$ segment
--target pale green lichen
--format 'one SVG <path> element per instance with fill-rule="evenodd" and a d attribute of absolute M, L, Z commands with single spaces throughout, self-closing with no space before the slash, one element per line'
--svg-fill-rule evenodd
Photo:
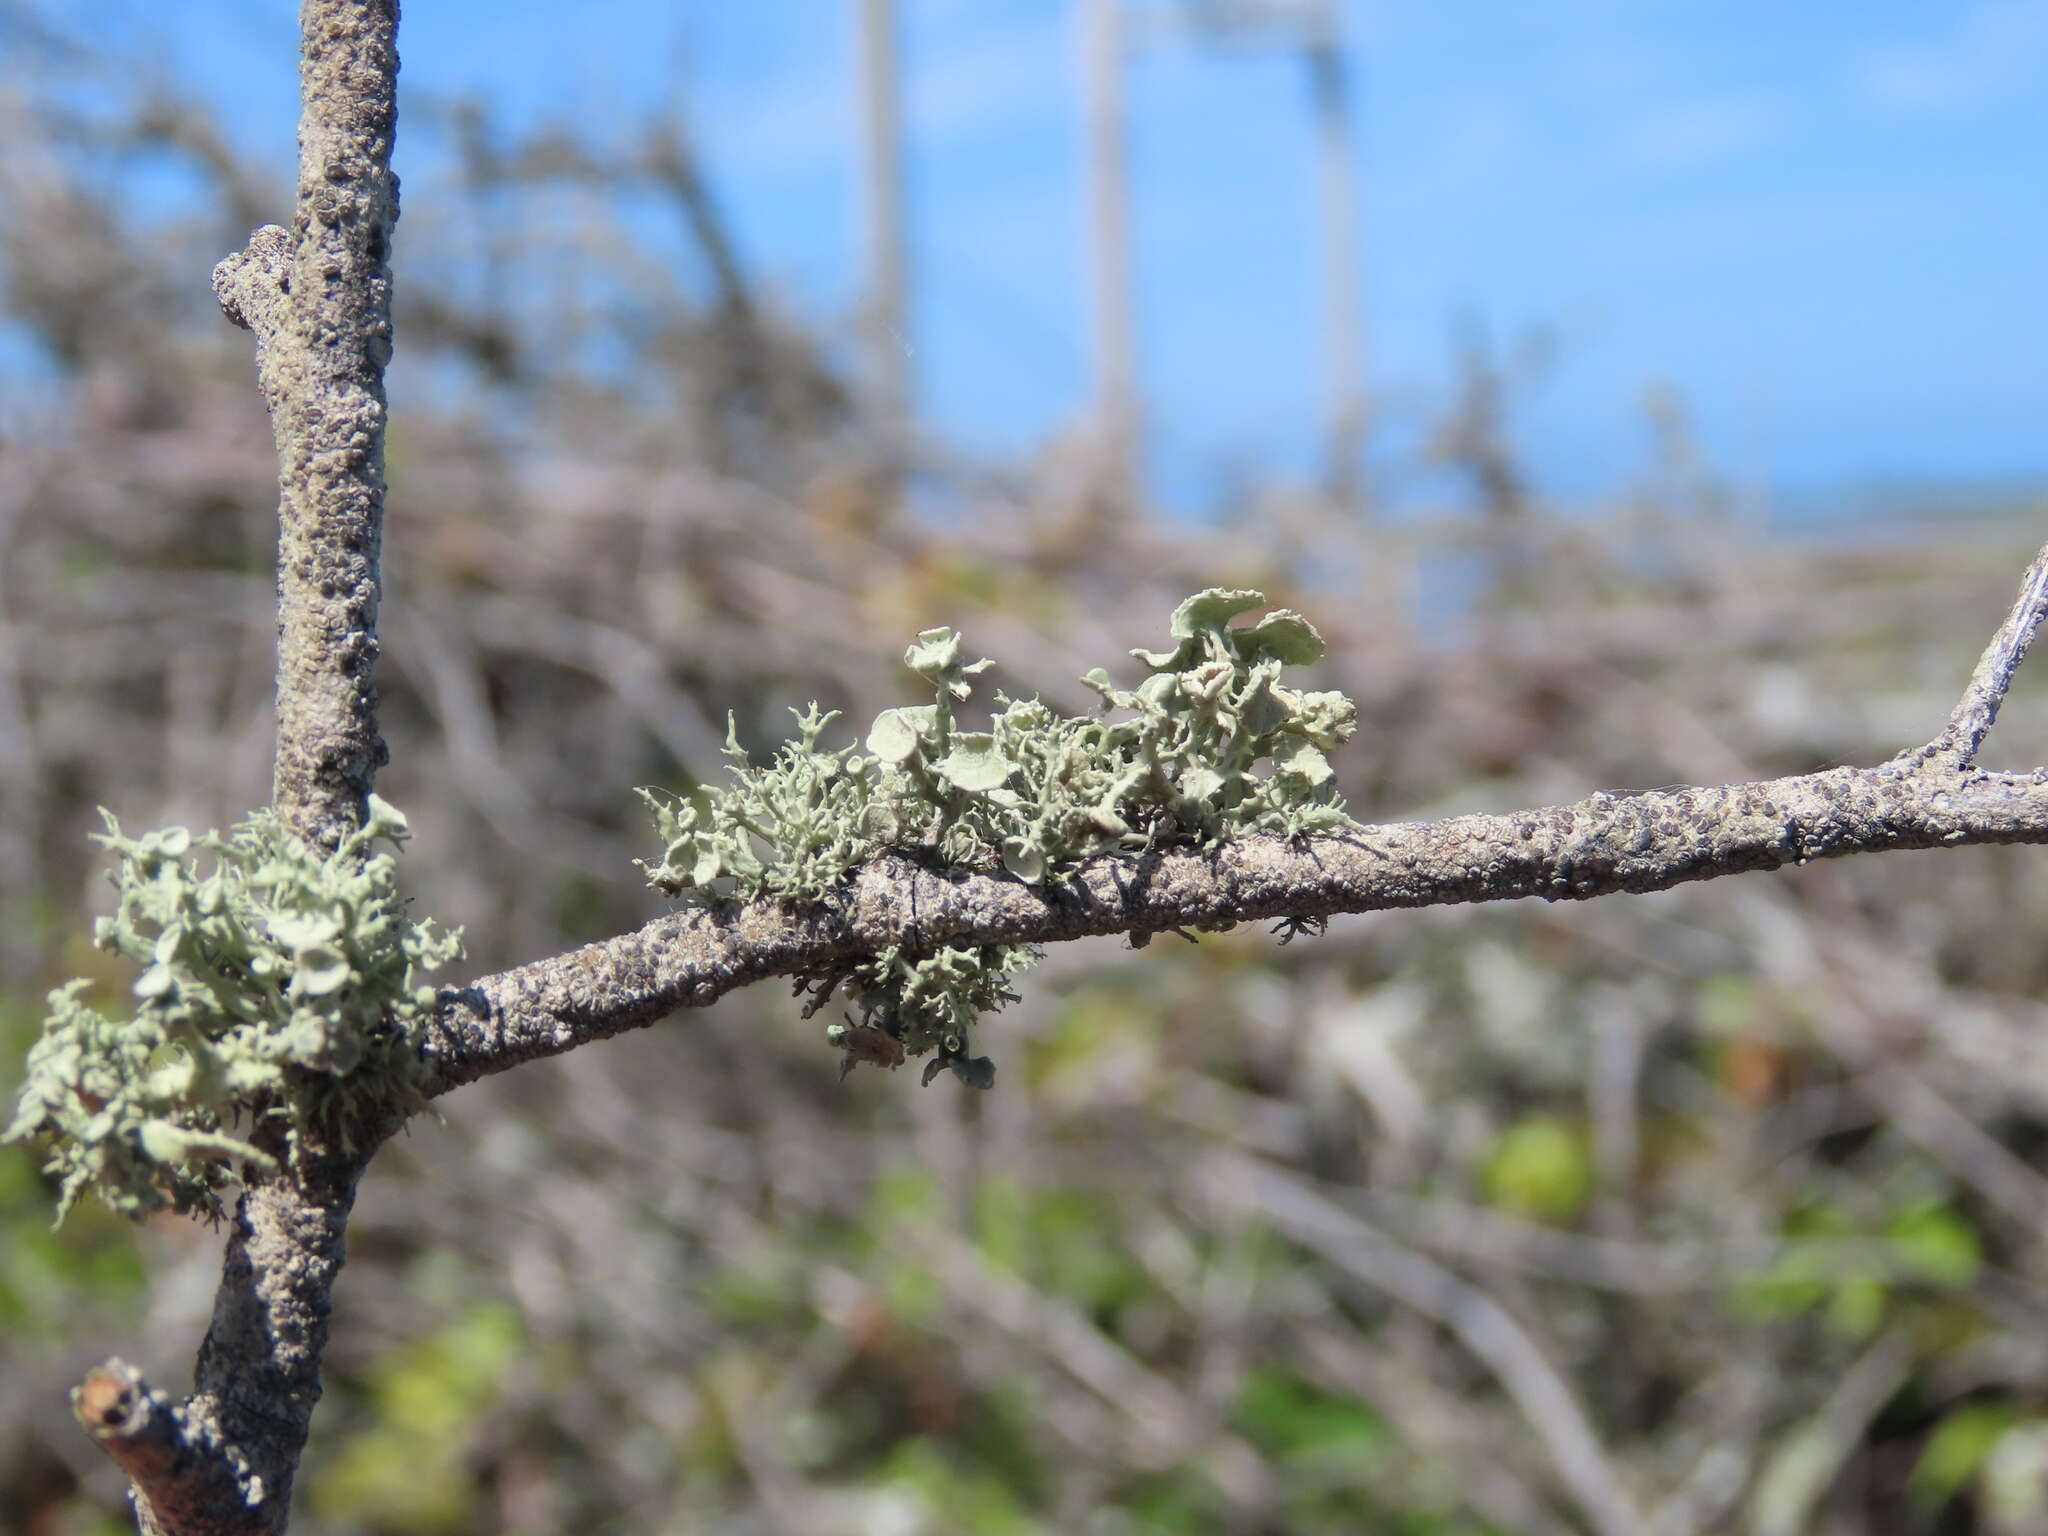
<path fill-rule="evenodd" d="M 1101 668 L 1083 678 L 1104 700 L 1100 715 L 1063 717 L 1038 700 L 998 699 L 989 731 L 960 730 L 953 714 L 989 661 L 963 662 L 960 636 L 948 627 L 923 631 L 904 659 L 934 686 L 934 703 L 886 710 L 875 719 L 863 745 L 826 749 L 819 742 L 833 717 L 812 706 L 797 716 L 799 736 L 757 769 L 729 732 L 730 787 L 705 787 L 689 799 L 643 788 L 665 848 L 658 864 L 643 864 L 653 885 L 673 896 L 725 880 L 739 897 L 803 904 L 828 900 L 856 867 L 887 848 L 911 851 L 950 866 L 999 867 L 1036 884 L 1083 857 L 1264 833 L 1299 836 L 1352 825 L 1333 787 L 1327 755 L 1356 729 L 1356 709 L 1342 693 L 1299 691 L 1280 682 L 1284 667 L 1318 660 L 1324 643 L 1308 620 L 1282 609 L 1239 629 L 1229 621 L 1266 603 L 1257 591 L 1210 589 L 1183 602 L 1171 616 L 1171 650 L 1133 652 L 1153 674 L 1132 690 L 1119 689 Z M 845 975 L 820 979 L 821 994 L 845 981 L 864 1012 L 858 1029 L 881 1029 L 913 1054 L 932 1049 L 966 1081 L 986 1085 L 994 1069 L 965 1054 L 969 1028 L 980 1013 L 1008 998 L 1007 977 L 1034 957 L 1026 948 L 996 946 L 981 949 L 889 950 Z"/>
<path fill-rule="evenodd" d="M 309 1127 L 340 1135 L 371 1104 L 415 1108 L 424 1071 L 417 1043 L 435 992 L 418 975 L 458 955 L 460 938 L 409 918 L 397 893 L 395 858 L 374 843 L 404 839 L 400 813 L 373 796 L 366 824 L 330 855 L 308 846 L 265 810 L 224 835 L 171 828 L 126 838 L 111 814 L 99 841 L 116 854 L 117 911 L 97 924 L 96 943 L 142 965 L 127 1018 L 110 1018 L 82 1001 L 86 980 L 55 989 L 5 1141 L 51 1136 L 48 1170 L 62 1181 L 60 1215 L 89 1187 L 114 1209 L 137 1217 L 162 1208 L 218 1214 L 220 1190 L 232 1179 L 274 1173 L 277 1161 L 249 1138 L 260 1116 L 280 1119 L 286 1158 L 295 1156 Z"/>

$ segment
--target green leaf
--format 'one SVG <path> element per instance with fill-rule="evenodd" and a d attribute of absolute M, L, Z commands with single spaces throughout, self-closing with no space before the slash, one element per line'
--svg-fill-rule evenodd
<path fill-rule="evenodd" d="M 1849 1338 L 1865 1339 L 1874 1335 L 1883 1321 L 1889 1289 L 1883 1280 L 1873 1275 L 1850 1275 L 1841 1279 L 1834 1289 L 1824 1313 L 1828 1325 Z"/>
<path fill-rule="evenodd" d="M 1383 1419 L 1354 1400 L 1321 1389 L 1278 1367 L 1263 1364 L 1251 1370 L 1236 1400 L 1232 1418 L 1260 1448 L 1286 1462 L 1323 1461 L 1333 1466 L 1351 1464 L 1388 1444 L 1389 1436 Z"/>
<path fill-rule="evenodd" d="M 1937 1286 L 1960 1289 L 1973 1285 L 1982 1267 L 1982 1254 L 1975 1230 L 1950 1206 L 1928 1202 L 1899 1213 L 1888 1223 L 1887 1233 L 1905 1267 L 1917 1277 Z"/>
<path fill-rule="evenodd" d="M 1944 1416 L 1931 1434 L 1910 1476 L 1909 1485 L 1924 1509 L 1943 1505 L 1961 1492 L 1989 1458 L 2006 1432 L 2022 1420 L 2018 1409 L 2007 1403 L 1977 1403 L 1959 1407 Z"/>

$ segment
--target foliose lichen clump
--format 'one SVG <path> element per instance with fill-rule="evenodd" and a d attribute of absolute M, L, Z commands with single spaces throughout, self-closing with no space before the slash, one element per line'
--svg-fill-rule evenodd
<path fill-rule="evenodd" d="M 1082 679 L 1103 698 L 1097 715 L 1065 717 L 1038 700 L 997 699 L 989 731 L 961 730 L 954 714 L 990 661 L 964 662 L 961 637 L 949 627 L 925 630 L 906 653 L 907 666 L 934 685 L 934 703 L 884 710 L 859 748 L 820 745 L 833 716 L 812 707 L 796 715 L 798 736 L 757 769 L 729 731 L 730 786 L 707 786 L 688 798 L 643 788 L 665 848 L 658 863 L 643 864 L 651 884 L 673 896 L 727 882 L 733 895 L 798 905 L 827 901 L 856 867 L 887 848 L 910 850 L 950 866 L 999 866 L 1020 880 L 1037 884 L 1087 856 L 1218 841 L 1255 832 L 1297 836 L 1349 826 L 1326 756 L 1356 729 L 1356 707 L 1341 693 L 1296 690 L 1280 682 L 1284 668 L 1318 660 L 1324 643 L 1307 619 L 1284 609 L 1237 629 L 1229 621 L 1266 605 L 1258 591 L 1209 589 L 1181 603 L 1170 620 L 1171 650 L 1132 652 L 1152 673 L 1134 689 L 1121 689 L 1098 667 Z M 844 981 L 863 1014 L 827 1032 L 854 1059 L 892 1065 L 908 1054 L 939 1051 L 924 1080 L 946 1066 L 972 1085 L 987 1086 L 994 1068 L 967 1053 L 968 1031 L 980 1014 L 1011 998 L 1006 979 L 1036 956 L 1018 945 L 889 951 L 840 976 L 819 979 L 812 1012 Z"/>
<path fill-rule="evenodd" d="M 414 1109 L 425 1068 L 417 1042 L 436 993 L 417 978 L 460 953 L 460 936 L 408 918 L 396 889 L 396 860 L 376 842 L 404 839 L 404 817 L 373 795 L 365 825 L 330 855 L 303 842 L 267 810 L 257 813 L 225 835 L 168 828 L 130 839 L 104 810 L 108 832 L 95 838 L 116 855 L 117 910 L 96 924 L 96 943 L 142 965 L 127 1018 L 110 1018 L 81 1000 L 90 983 L 76 980 L 49 993 L 49 1011 L 4 1141 L 51 1136 L 47 1170 L 61 1178 L 60 1216 L 90 1187 L 114 1210 L 136 1217 L 167 1207 L 218 1216 L 221 1191 L 231 1180 L 276 1172 L 277 1158 L 250 1139 L 260 1119 L 279 1123 L 285 1159 L 295 1158 L 310 1127 L 338 1135 L 371 1103 Z"/>

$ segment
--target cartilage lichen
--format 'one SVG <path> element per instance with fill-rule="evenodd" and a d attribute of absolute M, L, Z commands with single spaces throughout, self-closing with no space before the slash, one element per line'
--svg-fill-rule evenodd
<path fill-rule="evenodd" d="M 419 1027 L 435 995 L 417 976 L 459 954 L 459 938 L 407 917 L 395 886 L 396 860 L 375 842 L 403 840 L 406 825 L 398 812 L 373 796 L 366 824 L 331 855 L 306 845 L 266 810 L 224 835 L 168 828 L 129 839 L 103 810 L 108 832 L 95 838 L 116 854 L 117 911 L 97 924 L 96 943 L 145 967 L 133 986 L 134 1012 L 112 1019 L 82 1001 L 83 980 L 53 990 L 42 1036 L 32 1050 L 7 1142 L 47 1133 L 53 1138 L 47 1168 L 62 1180 L 60 1215 L 89 1186 L 112 1208 L 136 1217 L 164 1207 L 218 1214 L 220 1189 L 233 1177 L 274 1172 L 277 1159 L 250 1138 L 257 1117 L 280 1119 L 285 1157 L 297 1156 L 303 1134 L 315 1125 L 341 1134 L 370 1100 L 407 1109 L 420 1103 Z"/>
<path fill-rule="evenodd" d="M 874 720 L 863 745 L 826 749 L 819 742 L 833 716 L 812 707 L 797 715 L 798 734 L 765 767 L 753 768 L 729 731 L 730 784 L 686 798 L 643 788 L 665 848 L 659 863 L 643 864 L 651 883 L 671 896 L 726 880 L 738 897 L 798 904 L 826 901 L 856 867 L 886 848 L 913 850 L 948 865 L 994 867 L 1034 884 L 1084 856 L 1207 843 L 1256 832 L 1297 836 L 1349 825 L 1326 756 L 1356 729 L 1356 708 L 1342 693 L 1298 691 L 1280 682 L 1284 667 L 1318 660 L 1324 643 L 1308 620 L 1282 609 L 1239 629 L 1229 621 L 1266 603 L 1257 591 L 1209 589 L 1181 603 L 1170 620 L 1171 650 L 1133 652 L 1152 673 L 1132 691 L 1118 688 L 1101 668 L 1082 679 L 1103 698 L 1099 715 L 1069 718 L 1037 700 L 998 699 L 988 732 L 958 729 L 954 712 L 989 661 L 963 662 L 960 636 L 949 627 L 922 631 L 904 659 L 934 686 L 934 703 L 886 710 Z M 993 946 L 914 952 L 893 947 L 842 976 L 820 978 L 814 1010 L 840 981 L 849 985 L 864 1016 L 855 1028 L 884 1031 L 913 1055 L 937 1048 L 942 1062 L 968 1082 L 986 1087 L 994 1068 L 966 1053 L 974 1018 L 1008 998 L 1007 978 L 1034 957 L 1026 948 Z"/>

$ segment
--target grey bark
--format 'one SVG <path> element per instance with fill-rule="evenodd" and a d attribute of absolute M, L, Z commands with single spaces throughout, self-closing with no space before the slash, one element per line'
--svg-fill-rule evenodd
<path fill-rule="evenodd" d="M 397 0 L 303 0 L 298 190 L 292 229 L 266 226 L 215 270 L 214 289 L 228 318 L 255 332 L 260 386 L 271 418 L 280 464 L 278 730 L 273 799 L 278 814 L 307 840 L 331 848 L 359 824 L 375 772 L 387 759 L 375 720 L 374 668 L 384 494 L 385 369 L 392 348 L 389 252 L 399 193 L 390 165 L 396 122 Z"/>
<path fill-rule="evenodd" d="M 705 1006 L 732 990 L 767 978 L 827 972 L 890 944 L 1047 943 L 1107 934 L 1154 932 L 1537 896 L 1553 901 L 1662 890 L 1681 884 L 1857 853 L 2048 840 L 2048 772 L 1998 774 L 1953 764 L 1931 745 L 1884 764 L 1750 783 L 1619 796 L 1599 793 L 1582 802 L 1521 812 L 1377 826 L 1298 842 L 1272 837 L 1241 838 L 1211 849 L 1174 849 L 1135 859 L 1097 858 L 1038 888 L 998 873 L 929 868 L 903 855 L 882 855 L 856 874 L 842 900 L 808 913 L 788 913 L 771 902 L 695 910 L 663 917 L 637 931 L 492 976 L 447 995 L 431 1047 L 438 1061 L 436 1092 L 659 1019 L 677 1008 Z"/>
<path fill-rule="evenodd" d="M 269 1536 L 287 1529 L 294 1478 L 321 1390 L 319 1370 L 333 1291 L 345 1254 L 345 1228 L 362 1168 L 388 1125 L 357 1142 L 360 1151 L 305 1159 L 292 1174 L 245 1191 L 234 1215 L 212 1322 L 199 1354 L 193 1395 L 177 1403 L 150 1386 L 138 1370 L 117 1359 L 91 1373 L 73 1395 L 74 1412 L 87 1432 L 128 1474 L 139 1529 L 146 1536 Z"/>
<path fill-rule="evenodd" d="M 387 760 L 374 715 L 379 565 L 384 497 L 385 368 L 391 351 L 389 248 L 398 208 L 391 158 L 396 122 L 398 0 L 301 0 L 299 181 L 291 230 L 266 225 L 214 271 L 214 289 L 227 318 L 255 333 L 258 375 L 279 454 L 278 667 L 274 809 L 307 842 L 332 849 L 362 821 L 375 770 Z M 297 1159 L 292 1172 L 241 1196 L 228 1238 L 212 1324 L 199 1353 L 193 1396 L 174 1405 L 124 1362 L 111 1362 L 74 1393 L 74 1409 L 93 1438 L 129 1473 L 140 1528 L 153 1536 L 254 1536 L 286 1529 L 293 1478 L 320 1390 L 319 1367 L 353 1193 L 370 1150 L 390 1127 L 359 1127 L 349 1149 L 316 1150 Z"/>

